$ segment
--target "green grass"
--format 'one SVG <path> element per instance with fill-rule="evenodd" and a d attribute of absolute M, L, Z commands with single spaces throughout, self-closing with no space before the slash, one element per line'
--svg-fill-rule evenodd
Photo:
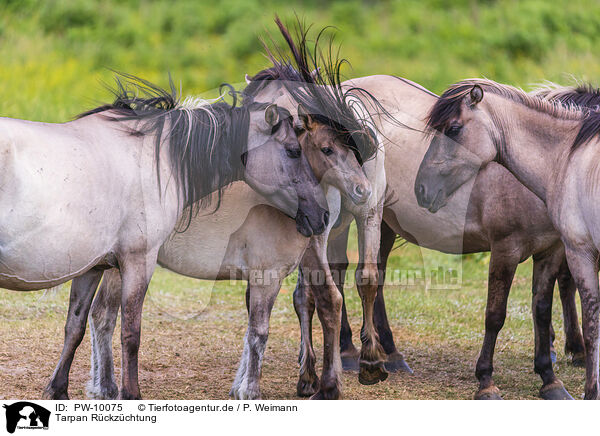
<path fill-rule="evenodd" d="M 341 1 L 223 0 L 216 8 L 205 2 L 161 0 L 138 2 L 110 0 L 99 2 L 92 0 L 5 1 L 0 4 L 0 56 L 2 60 L 0 115 L 48 121 L 64 121 L 96 103 L 111 98 L 98 82 L 111 80 L 110 68 L 135 74 L 165 85 L 168 71 L 187 93 L 198 93 L 215 88 L 224 81 L 242 83 L 245 72 L 251 74 L 267 66 L 258 37 L 266 37 L 268 31 L 279 42 L 272 17 L 278 12 L 287 23 L 293 22 L 295 13 L 308 24 L 313 23 L 315 31 L 327 25 L 336 26 L 336 40 L 342 44 L 342 55 L 350 60 L 353 70 L 347 69 L 344 74 L 351 76 L 385 73 L 408 77 L 439 93 L 448 85 L 465 77 L 485 76 L 498 81 L 524 86 L 544 80 L 565 81 L 567 74 L 594 81 L 598 76 L 600 65 L 595 56 L 595 49 L 600 41 L 600 3 L 593 1 L 503 1 L 381 0 L 373 2 Z"/>

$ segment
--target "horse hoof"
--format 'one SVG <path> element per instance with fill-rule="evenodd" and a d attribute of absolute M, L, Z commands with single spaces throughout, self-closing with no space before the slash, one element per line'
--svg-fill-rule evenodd
<path fill-rule="evenodd" d="M 300 397 L 309 397 L 317 393 L 318 388 L 319 384 L 319 380 L 316 376 L 313 381 L 300 379 L 297 384 L 297 395 Z"/>
<path fill-rule="evenodd" d="M 342 356 L 341 358 L 343 371 L 356 372 L 360 371 L 359 370 L 359 362 L 357 357 L 351 357 L 347 356 L 347 357 Z"/>
<path fill-rule="evenodd" d="M 119 392 L 117 385 L 113 383 L 108 386 L 95 386 L 91 379 L 86 386 L 86 394 L 88 398 L 98 400 L 113 400 L 118 398 Z"/>
<path fill-rule="evenodd" d="M 341 398 L 341 396 L 340 391 L 336 388 L 337 389 L 321 390 L 317 391 L 314 395 L 310 397 L 310 400 L 337 400 Z"/>
<path fill-rule="evenodd" d="M 361 362 L 359 374 L 358 378 L 360 383 L 364 385 L 373 385 L 378 383 L 387 379 L 389 375 L 384 366 L 383 362 L 373 363 L 366 364 Z"/>
<path fill-rule="evenodd" d="M 500 393 L 499 389 L 495 386 L 491 386 L 489 387 L 481 390 L 476 393 L 474 397 L 475 400 L 503 400 L 500 394 Z"/>
<path fill-rule="evenodd" d="M 42 399 L 47 400 L 69 400 L 69 398 L 68 394 L 66 390 L 55 390 L 49 386 L 44 389 L 44 390 L 42 394 Z"/>
<path fill-rule="evenodd" d="M 384 363 L 384 367 L 387 371 L 391 373 L 404 372 L 413 375 L 413 371 L 405 361 L 403 357 L 400 353 L 394 353 L 389 355 L 388 356 L 388 360 Z"/>
<path fill-rule="evenodd" d="M 557 353 L 555 351 L 551 351 L 550 353 L 551 361 L 554 364 L 556 364 L 557 360 Z"/>
<path fill-rule="evenodd" d="M 234 384 L 229 392 L 229 398 L 236 400 L 260 400 L 261 398 L 260 389 L 256 387 L 250 388 L 246 385 L 238 385 Z"/>
<path fill-rule="evenodd" d="M 545 400 L 573 400 L 573 397 L 568 393 L 561 381 L 557 381 L 540 389 L 540 397 Z"/>
<path fill-rule="evenodd" d="M 570 360 L 570 364 L 575 367 L 580 368 L 584 368 L 585 366 L 585 353 L 575 353 L 577 354 L 573 354 Z"/>
<path fill-rule="evenodd" d="M 131 394 L 127 391 L 125 390 L 121 390 L 118 400 L 142 400 L 141 395 L 139 396 L 135 396 Z"/>

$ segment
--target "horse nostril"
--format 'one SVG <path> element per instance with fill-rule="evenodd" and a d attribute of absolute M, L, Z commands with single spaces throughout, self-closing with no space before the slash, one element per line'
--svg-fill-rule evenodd
<path fill-rule="evenodd" d="M 424 197 L 425 189 L 423 184 L 420 184 L 418 190 L 418 194 L 420 198 L 422 198 Z"/>
<path fill-rule="evenodd" d="M 329 223 L 329 212 L 327 211 L 325 211 L 323 215 L 323 220 L 326 227 Z"/>

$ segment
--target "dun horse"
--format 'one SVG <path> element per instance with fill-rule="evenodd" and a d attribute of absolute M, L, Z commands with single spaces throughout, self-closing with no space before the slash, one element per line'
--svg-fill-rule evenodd
<path fill-rule="evenodd" d="M 595 200 L 598 183 L 597 134 L 600 129 L 600 113 L 576 106 L 568 106 L 530 96 L 512 87 L 485 80 L 473 79 L 457 83 L 448 89 L 433 107 L 429 115 L 429 126 L 437 131 L 422 162 L 415 188 L 421 206 L 438 210 L 456 190 L 484 164 L 496 161 L 505 167 L 547 205 L 551 221 L 560 234 L 565 247 L 567 261 L 581 297 L 586 368 L 585 399 L 599 399 L 598 374 L 599 355 L 598 338 L 600 299 L 598 284 L 598 251 L 600 238 L 599 213 Z M 548 354 L 550 313 L 552 287 L 540 290 L 544 295 L 533 299 L 536 313 L 536 355 L 535 368 L 544 381 L 544 388 L 560 385 L 553 372 Z"/>
<path fill-rule="evenodd" d="M 71 305 L 69 317 L 85 320 L 87 313 L 80 311 L 93 296 L 89 289 L 97 287 L 104 269 L 118 267 L 122 280 L 122 315 L 123 373 L 121 398 L 138 398 L 137 355 L 139 346 L 142 302 L 161 246 L 174 229 L 184 209 L 210 193 L 240 178 L 248 181 L 289 214 L 297 217 L 297 228 L 308 235 L 324 231 L 328 219 L 323 194 L 305 158 L 287 155 L 283 150 L 299 147 L 287 112 L 274 105 L 258 104 L 236 107 L 221 103 L 193 108 L 179 105 L 174 97 L 146 84 L 141 86 L 151 94 L 147 100 L 133 97 L 120 80 L 116 104 L 99 108 L 65 124 L 51 124 L 1 118 L 2 178 L 0 240 L 0 286 L 21 291 L 48 288 L 75 278 L 71 301 L 80 301 L 82 305 Z M 49 387 L 53 397 L 63 396 Z M 273 120 L 282 119 L 274 131 Z M 217 143 L 218 134 L 228 140 Z"/>

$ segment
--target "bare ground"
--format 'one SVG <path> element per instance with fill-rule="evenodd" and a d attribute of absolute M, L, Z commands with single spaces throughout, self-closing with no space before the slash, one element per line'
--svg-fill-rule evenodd
<path fill-rule="evenodd" d="M 245 331 L 246 315 L 243 303 L 243 286 L 212 299 L 207 309 L 196 319 L 174 319 L 150 299 L 145 308 L 140 357 L 140 380 L 142 393 L 145 399 L 227 399 L 242 349 L 242 339 Z M 359 385 L 356 373 L 345 373 L 343 379 L 344 399 L 471 399 L 476 389 L 474 369 L 482 335 L 482 323 L 472 335 L 454 334 L 440 334 L 439 329 L 412 325 L 410 319 L 391 318 L 397 345 L 415 372 L 412 376 L 405 374 L 393 374 L 386 381 L 373 386 Z M 54 294 L 0 292 L 0 298 L 4 303 L 0 312 L 0 395 L 3 399 L 38 398 L 49 379 L 62 347 L 63 327 L 68 301 L 68 291 L 64 289 Z M 295 395 L 298 367 L 299 332 L 289 290 L 283 289 L 273 313 L 261 384 L 263 399 L 298 399 Z M 539 378 L 533 373 L 532 340 L 519 340 L 520 331 L 513 332 L 509 325 L 501 335 L 497 351 L 495 380 L 506 399 L 535 399 L 540 385 Z M 85 385 L 90 367 L 90 335 L 86 335 L 73 364 L 69 391 L 71 398 L 85 399 Z M 573 396 L 581 398 L 584 376 L 583 370 L 569 366 L 563 353 L 559 351 L 557 373 Z M 354 296 L 349 296 L 352 320 L 358 321 L 360 316 Z M 120 353 L 119 334 L 114 339 L 116 368 L 119 377 Z M 321 331 L 315 332 L 315 351 L 320 358 L 322 340 Z M 360 326 L 354 321 L 355 345 Z M 475 322 L 480 324 L 482 319 L 479 313 Z M 561 329 L 557 333 L 561 340 Z"/>

